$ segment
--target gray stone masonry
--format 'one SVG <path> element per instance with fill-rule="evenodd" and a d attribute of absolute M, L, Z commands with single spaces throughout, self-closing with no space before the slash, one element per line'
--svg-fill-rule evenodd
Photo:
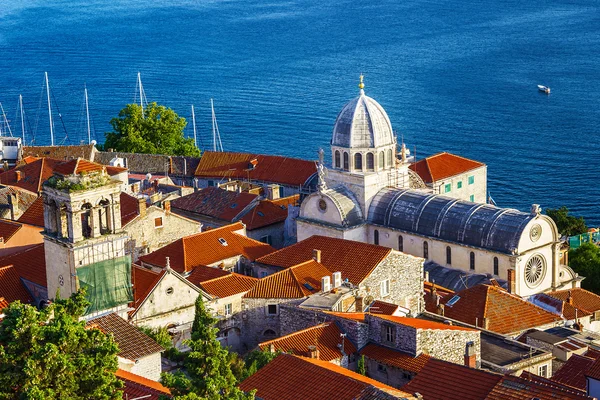
<path fill-rule="evenodd" d="M 257 346 L 261 342 L 281 336 L 280 319 L 281 306 L 278 307 L 277 314 L 270 316 L 267 312 L 268 305 L 288 303 L 297 303 L 305 299 L 275 299 L 253 298 L 243 298 L 242 325 L 242 342 L 246 350 L 251 350 Z M 276 335 L 269 335 L 267 331 L 273 331 Z"/>

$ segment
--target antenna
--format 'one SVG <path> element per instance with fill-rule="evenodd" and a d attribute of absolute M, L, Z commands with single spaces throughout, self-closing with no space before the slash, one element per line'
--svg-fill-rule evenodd
<path fill-rule="evenodd" d="M 87 88 L 85 84 L 84 85 L 85 105 L 86 106 L 87 126 L 88 140 L 88 144 L 92 143 L 91 142 L 91 138 L 90 121 L 89 113 L 88 96 Z"/>
<path fill-rule="evenodd" d="M 47 95 L 48 108 L 49 116 L 50 134 L 51 138 L 51 146 L 54 146 L 54 139 L 53 124 L 51 108 L 50 93 L 49 85 L 48 74 L 49 73 L 45 72 L 45 79 Z"/>
<path fill-rule="evenodd" d="M 198 148 L 197 143 L 197 137 L 196 122 L 194 109 L 194 105 L 192 103 L 191 108 L 192 114 L 193 132 L 194 144 L 196 148 Z"/>

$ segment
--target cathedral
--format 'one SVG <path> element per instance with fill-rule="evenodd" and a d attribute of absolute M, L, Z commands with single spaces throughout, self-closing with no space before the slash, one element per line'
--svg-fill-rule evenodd
<path fill-rule="evenodd" d="M 359 95 L 344 106 L 335 121 L 331 142 L 332 165 L 328 169 L 324 166 L 322 149 L 320 154 L 318 190 L 307 197 L 302 203 L 297 220 L 297 236 L 299 241 L 314 235 L 321 235 L 383 245 L 422 258 L 445 268 L 486 275 L 497 280 L 505 280 L 510 291 L 524 297 L 551 290 L 578 287 L 582 279 L 567 266 L 560 263 L 559 252 L 561 244 L 556 224 L 535 204 L 528 213 L 481 203 L 472 202 L 433 193 L 410 167 L 403 143 L 399 158 L 396 153 L 397 144 L 388 115 L 379 103 L 365 94 L 363 80 L 361 75 Z"/>

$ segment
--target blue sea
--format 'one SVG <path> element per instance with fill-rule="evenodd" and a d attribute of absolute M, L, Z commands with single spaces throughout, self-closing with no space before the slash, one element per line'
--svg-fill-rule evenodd
<path fill-rule="evenodd" d="M 442 0 L 327 1 L 291 0 L 174 0 L 167 2 L 132 0 L 0 0 L 0 99 L 15 135 L 21 135 L 17 96 L 22 93 L 27 117 L 25 142 L 41 145 L 50 142 L 43 73 L 47 70 L 53 95 L 56 143 L 78 143 L 87 139 L 82 88 L 87 84 L 93 128 L 92 138 L 102 142 L 111 118 L 135 98 L 137 75 L 140 71 L 147 99 L 165 104 L 191 121 L 191 104 L 195 106 L 200 145 L 211 148 L 210 98 L 214 99 L 224 150 L 268 153 L 316 159 L 319 147 L 328 148 L 333 122 L 344 103 L 356 95 L 359 74 L 365 74 L 366 93 L 380 102 L 387 112 L 398 135 L 419 158 L 446 150 L 487 163 L 490 193 L 499 205 L 527 210 L 533 202 L 546 207 L 568 206 L 574 214 L 582 215 L 593 225 L 600 224 L 598 170 L 600 111 L 600 2 L 596 0 L 502 0 L 458 1 Z M 537 83 L 553 88 L 549 96 L 537 92 Z"/>

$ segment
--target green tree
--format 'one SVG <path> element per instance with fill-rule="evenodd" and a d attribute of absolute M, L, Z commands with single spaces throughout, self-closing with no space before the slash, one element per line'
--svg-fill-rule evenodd
<path fill-rule="evenodd" d="M 200 156 L 200 152 L 195 146 L 192 138 L 184 138 L 184 129 L 187 124 L 185 118 L 179 116 L 171 109 L 153 102 L 144 109 L 138 104 L 129 104 L 119 112 L 119 116 L 110 121 L 113 131 L 105 134 L 106 140 L 104 145 L 105 149 L 111 148 L 117 151 L 152 154 L 161 154 L 183 156 Z"/>
<path fill-rule="evenodd" d="M 243 380 L 255 373 L 270 362 L 280 354 L 283 352 L 279 350 L 275 352 L 256 350 L 251 352 L 246 356 L 245 361 L 245 367 L 244 376 L 239 380 Z"/>
<path fill-rule="evenodd" d="M 582 281 L 582 287 L 595 293 L 600 295 L 600 248 L 594 244 L 590 243 L 584 243 L 579 248 L 569 251 L 569 266 L 577 273 L 587 278 Z"/>
<path fill-rule="evenodd" d="M 229 351 L 221 346 L 217 338 L 218 329 L 214 327 L 216 320 L 205 308 L 202 298 L 198 296 L 195 305 L 195 317 L 192 327 L 191 339 L 184 342 L 190 349 L 184 360 L 185 373 L 181 371 L 172 374 L 163 372 L 161 379 L 164 385 L 170 388 L 176 400 L 188 400 L 197 399 L 216 400 L 220 399 L 239 400 L 254 399 L 254 393 L 246 394 L 237 388 L 237 381 L 231 370 Z"/>
<path fill-rule="evenodd" d="M 85 323 L 79 321 L 88 305 L 83 292 L 79 292 L 64 300 L 57 300 L 46 309 L 38 310 L 34 307 L 17 302 L 11 303 L 4 311 L 5 317 L 0 326 L 0 399 L 37 399 L 41 400 L 60 399 L 95 399 L 110 400 L 123 398 L 120 388 L 124 385 L 115 375 L 118 365 L 117 354 L 118 348 L 112 337 L 97 329 L 86 329 Z"/>
<path fill-rule="evenodd" d="M 358 359 L 357 368 L 357 373 L 358 373 L 364 376 L 366 375 L 365 359 L 364 355 L 360 355 L 362 356 Z"/>
<path fill-rule="evenodd" d="M 557 209 L 547 209 L 546 213 L 549 217 L 553 219 L 556 224 L 561 235 L 570 236 L 577 235 L 582 233 L 587 232 L 588 229 L 584 220 L 583 217 L 576 217 L 569 214 L 569 210 L 565 205 Z"/>

